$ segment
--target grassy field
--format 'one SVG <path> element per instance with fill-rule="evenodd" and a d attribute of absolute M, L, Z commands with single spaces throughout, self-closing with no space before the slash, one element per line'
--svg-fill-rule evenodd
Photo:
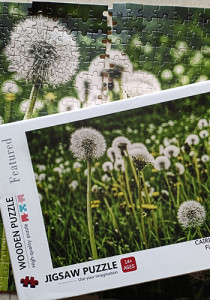
<path fill-rule="evenodd" d="M 208 95 L 198 96 L 125 112 L 40 130 L 27 133 L 31 155 L 41 202 L 48 240 L 54 267 L 86 261 L 93 258 L 91 238 L 88 227 L 87 206 L 87 181 L 88 177 L 87 161 L 76 159 L 70 149 L 70 139 L 75 131 L 81 128 L 94 128 L 102 134 L 106 142 L 106 153 L 97 160 L 91 159 L 91 186 L 90 201 L 93 232 L 98 258 L 102 258 L 134 251 L 182 242 L 209 235 L 209 181 L 209 127 L 207 105 Z M 139 168 L 136 164 L 132 149 L 140 147 L 146 153 L 150 155 L 150 161 Z M 123 151 L 120 145 L 126 144 Z M 112 156 L 115 148 L 115 157 Z"/>

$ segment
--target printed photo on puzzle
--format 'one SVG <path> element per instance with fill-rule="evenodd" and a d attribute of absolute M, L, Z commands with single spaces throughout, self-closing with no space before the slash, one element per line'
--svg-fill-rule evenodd
<path fill-rule="evenodd" d="M 3 185 L 1 207 L 19 299 L 53 299 L 90 293 L 208 269 L 209 253 L 210 248 L 209 209 L 210 204 L 208 192 L 209 178 L 209 107 L 210 91 L 209 82 L 204 82 L 137 97 L 71 112 L 1 126 L 0 162 L 5 171 L 0 176 Z"/>
<path fill-rule="evenodd" d="M 71 111 L 117 101 L 203 81 L 210 79 L 210 58 L 209 23 L 210 9 L 199 8 L 116 3 L 110 8 L 106 5 L 95 5 L 55 2 L 35 2 L 30 3 L 10 2 L 0 2 L 0 125 L 22 120 Z M 171 171 L 154 172 L 154 160 L 146 165 L 142 176 L 142 170 L 134 173 L 134 163 L 129 160 L 128 154 L 120 151 L 122 167 L 126 173 L 115 170 L 115 159 L 108 157 L 110 163 L 107 172 L 103 170 L 106 154 L 89 165 L 85 162 L 76 162 L 79 158 L 69 148 L 70 134 L 76 131 L 79 121 L 75 121 L 69 129 L 67 125 L 59 125 L 52 128 L 29 131 L 27 136 L 33 167 L 36 177 L 36 186 L 41 199 L 59 198 L 59 204 L 55 201 L 51 207 L 48 202 L 41 201 L 42 210 L 51 259 L 54 267 L 61 267 L 95 258 L 102 258 L 181 242 L 180 227 L 167 231 L 163 234 L 164 226 L 159 229 L 157 223 L 162 217 L 159 212 L 155 219 L 158 207 L 152 200 L 162 201 L 179 196 L 176 205 L 182 202 L 183 187 L 187 181 L 179 181 L 179 176 L 186 177 L 185 172 L 178 176 L 164 176 Z M 84 126 L 92 128 L 92 124 L 103 135 L 106 147 L 105 153 L 112 145 L 113 140 L 119 136 L 126 136 L 131 143 L 139 143 L 134 134 L 140 129 L 126 113 L 122 120 L 119 111 L 111 117 L 116 120 L 100 121 L 96 118 L 89 126 L 86 120 Z M 14 291 L 15 287 L 3 224 L 0 217 L 0 291 Z M 180 152 L 175 163 L 182 164 L 185 170 L 194 170 L 191 175 L 199 180 L 199 194 L 195 183 L 193 183 L 194 199 L 202 205 L 208 189 L 203 188 L 203 178 L 208 176 L 208 167 L 203 169 L 203 161 L 198 162 L 196 169 L 194 163 L 179 160 Z M 149 118 L 144 120 L 148 126 L 154 125 L 154 140 L 144 137 L 142 143 L 151 140 L 151 144 L 145 144 L 152 159 L 160 135 L 156 133 L 160 122 L 153 117 L 159 114 L 148 107 L 148 112 L 154 120 L 154 124 Z M 91 180 L 89 202 L 91 217 L 88 222 L 84 217 L 87 204 L 75 202 L 71 203 L 72 199 L 86 193 L 86 181 L 89 177 L 89 171 L 96 182 Z M 124 211 L 132 221 L 132 228 L 136 229 L 129 238 L 125 233 L 125 227 L 129 228 L 123 216 Z M 197 134 L 200 140 L 205 141 L 205 148 L 201 147 L 199 151 L 200 157 L 208 154 L 208 136 L 204 140 Z M 71 225 L 67 219 L 74 216 L 75 220 L 72 231 L 68 232 L 67 227 Z M 152 222 L 144 224 L 142 215 L 152 217 Z M 188 240 L 196 238 L 198 233 L 189 231 Z M 163 182 L 164 189 L 153 189 L 158 185 L 157 180 Z M 37 162 L 42 153 L 47 154 L 43 162 Z M 66 154 L 72 166 L 63 164 Z M 133 201 L 138 194 L 143 196 L 140 202 Z M 65 205 L 73 204 L 74 209 L 69 212 Z M 106 207 L 104 215 L 97 212 L 101 207 Z M 164 196 L 161 191 L 165 189 L 170 194 Z M 89 232 L 92 223 L 95 229 L 94 233 Z M 130 120 L 131 133 L 125 120 Z M 55 141 L 51 140 L 50 129 L 55 137 Z M 178 168 L 174 163 L 169 166 L 174 170 Z M 100 222 L 103 218 L 107 222 L 101 227 Z M 139 175 L 141 185 L 135 185 Z M 73 177 L 66 181 L 70 171 Z M 114 127 L 104 126 L 107 121 Z M 44 165 L 46 170 L 39 169 L 39 165 Z M 78 242 L 83 250 L 77 251 Z M 151 185 L 150 178 L 154 178 L 154 186 Z M 16 177 L 11 175 L 11 181 L 16 181 Z M 186 136 L 190 134 L 190 129 L 186 129 Z M 116 200 L 113 208 L 111 198 Z M 124 128 L 118 128 L 119 123 L 123 124 Z M 171 211 L 176 201 L 171 202 Z M 135 116 L 136 123 L 142 122 Z M 120 179 L 126 174 L 125 182 Z M 59 190 L 54 184 L 59 182 Z M 79 206 L 82 210 L 79 214 L 77 210 Z M 108 235 L 104 233 L 106 229 L 110 231 Z M 68 197 L 64 196 L 69 188 Z M 189 106 L 189 112 L 195 106 Z M 175 136 L 180 134 L 173 131 L 170 127 Z M 184 147 L 175 143 L 175 147 Z M 168 144 L 162 144 L 164 149 L 166 148 Z M 60 230 L 65 225 L 65 232 Z M 207 235 L 206 228 L 202 234 Z M 45 130 L 47 137 L 44 142 Z M 101 238 L 96 238 L 97 232 Z M 120 224 L 124 226 L 120 231 Z M 61 140 L 57 139 L 60 133 Z M 210 182 L 206 181 L 205 186 Z"/>

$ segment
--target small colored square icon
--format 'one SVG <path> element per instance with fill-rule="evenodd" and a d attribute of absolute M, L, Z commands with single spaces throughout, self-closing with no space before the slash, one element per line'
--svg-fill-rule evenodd
<path fill-rule="evenodd" d="M 137 270 L 137 266 L 136 262 L 135 257 L 127 257 L 129 258 L 125 258 L 121 259 L 121 264 L 123 273 L 124 272 L 129 272 Z"/>

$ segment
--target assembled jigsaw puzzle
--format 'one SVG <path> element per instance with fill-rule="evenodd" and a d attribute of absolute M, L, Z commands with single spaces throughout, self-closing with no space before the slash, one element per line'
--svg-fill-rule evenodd
<path fill-rule="evenodd" d="M 0 2 L 0 123 L 4 124 L 16 121 L 70 111 L 161 91 L 210 79 L 210 28 L 209 23 L 210 9 L 201 8 L 171 7 L 134 4 L 114 4 L 112 10 L 105 5 L 95 5 L 41 2 L 29 3 Z M 100 231 L 99 221 L 101 208 L 105 204 L 108 219 L 111 227 L 104 221 L 110 234 L 108 239 L 103 231 L 104 240 L 97 241 L 100 258 L 139 250 L 148 246 L 152 239 L 154 239 L 149 248 L 165 245 L 157 239 L 157 230 L 154 216 L 158 206 L 155 201 L 159 203 L 167 197 L 173 199 L 175 190 L 176 196 L 183 192 L 180 178 L 162 178 L 166 189 L 156 191 L 149 180 L 142 182 L 147 203 L 134 205 L 150 218 L 152 223 L 147 225 L 156 228 L 148 240 L 142 228 L 141 247 L 137 236 L 131 241 L 122 241 L 118 222 L 112 210 L 119 210 L 120 223 L 124 223 L 123 214 L 133 214 L 137 234 L 144 225 L 135 215 L 131 196 L 139 191 L 135 189 L 135 175 L 129 184 L 125 180 L 125 187 L 119 186 L 119 178 L 111 178 L 117 182 L 109 184 L 110 176 L 109 172 L 101 180 L 95 179 L 96 190 L 92 191 L 94 198 L 89 204 L 95 215 L 94 231 Z M 55 241 L 51 238 L 61 232 L 65 222 L 61 206 L 65 207 L 66 200 L 60 189 L 57 195 L 53 189 L 53 181 L 49 183 L 49 177 L 60 181 L 70 173 L 72 177 L 67 183 L 72 195 L 84 181 L 84 165 L 80 162 L 75 162 L 71 167 L 59 160 L 68 143 L 63 150 L 64 134 L 62 140 L 56 144 L 43 144 L 41 149 L 33 142 L 33 148 L 29 145 L 35 170 L 38 190 L 42 200 L 51 197 L 48 189 L 52 185 L 53 195 L 60 199 L 55 202 L 57 214 L 52 217 L 48 202 L 41 201 L 53 267 L 62 267 L 70 264 L 84 262 L 97 256 L 92 238 L 89 251 L 84 246 L 88 241 L 87 228 L 84 223 L 84 233 L 81 229 L 81 253 L 76 249 L 79 242 L 74 240 L 78 233 L 78 225 L 72 227 L 73 231 L 67 239 L 72 242 L 65 249 L 63 257 L 59 254 L 63 246 L 57 244 L 65 239 L 65 233 Z M 194 109 L 196 117 L 191 113 L 190 126 L 182 124 L 184 129 L 189 136 L 196 120 L 205 119 L 203 127 L 204 135 L 199 137 L 203 143 L 198 147 L 200 161 L 196 162 L 189 152 L 192 162 L 188 161 L 183 172 L 180 176 L 195 177 L 198 182 L 193 184 L 195 205 L 202 205 L 207 193 L 209 155 L 208 141 L 209 127 L 208 114 L 202 117 L 203 111 L 199 110 L 197 100 L 194 100 L 190 112 Z M 167 147 L 171 144 L 180 150 L 181 146 L 174 136 L 163 125 L 166 140 L 159 142 L 163 135 L 152 121 L 153 112 L 149 112 L 144 121 L 148 128 L 148 139 L 142 141 L 143 137 L 136 138 L 136 133 L 143 122 L 138 121 L 138 127 L 125 125 L 126 133 L 121 128 L 108 138 L 110 144 L 115 135 L 125 135 L 133 142 L 143 142 L 156 156 L 161 155 L 167 157 Z M 6 291 L 15 289 L 2 222 L 0 222 L 0 290 Z M 38 164 L 41 154 L 36 159 L 34 151 L 47 153 L 49 148 L 57 146 L 58 152 L 49 153 L 47 160 L 53 157 L 54 162 L 46 166 L 44 162 Z M 119 207 L 111 207 L 109 196 L 106 200 L 103 189 L 105 185 L 110 185 L 109 194 L 117 199 Z M 179 242 L 192 239 L 193 233 L 189 232 L 187 237 L 179 236 Z M 171 240 L 170 233 L 165 232 L 162 237 L 169 245 Z M 101 173 L 102 162 L 91 169 Z M 42 134 L 34 133 L 42 143 Z M 48 175 L 49 167 L 52 167 L 53 176 Z M 179 159 L 177 168 L 185 164 Z M 96 120 L 97 127 L 101 130 L 100 121 Z M 161 122 L 167 124 L 170 120 L 164 121 L 160 115 Z M 66 128 L 59 131 L 71 133 Z M 153 144 L 163 147 L 157 150 Z M 122 169 L 126 161 L 121 159 Z M 79 220 L 81 215 L 73 216 Z M 109 129 L 103 128 L 107 134 Z M 75 202 L 75 210 L 79 204 Z M 176 205 L 173 200 L 171 206 Z M 169 186 L 174 185 L 171 191 Z M 68 247 L 74 250 L 69 252 Z M 101 198 L 105 199 L 103 205 Z M 179 204 L 183 201 L 180 197 Z M 161 191 L 165 190 L 165 196 Z"/>

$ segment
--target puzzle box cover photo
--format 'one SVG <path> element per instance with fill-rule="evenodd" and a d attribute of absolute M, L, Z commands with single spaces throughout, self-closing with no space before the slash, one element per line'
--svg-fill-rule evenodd
<path fill-rule="evenodd" d="M 208 193 L 209 173 L 209 122 L 208 117 L 209 83 L 206 82 L 166 91 L 85 109 L 75 112 L 70 112 L 2 126 L 1 150 L 2 154 L 1 163 L 5 171 L 0 177 L 3 184 L 1 209 L 6 231 L 19 299 L 53 299 L 84 294 L 198 271 L 208 269 L 209 247 L 209 198 Z"/>

